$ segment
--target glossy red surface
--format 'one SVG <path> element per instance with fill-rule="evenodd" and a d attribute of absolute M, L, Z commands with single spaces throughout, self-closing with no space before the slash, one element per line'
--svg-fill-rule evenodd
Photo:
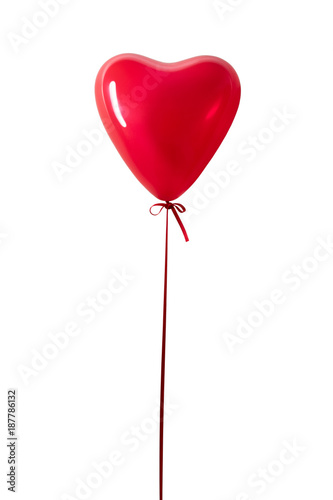
<path fill-rule="evenodd" d="M 207 165 L 219 147 L 233 122 L 240 101 L 240 82 L 234 69 L 222 59 L 211 56 L 200 56 L 174 63 L 163 63 L 135 54 L 122 54 L 112 58 L 103 65 L 97 76 L 95 88 L 97 106 L 102 120 L 108 134 L 121 156 L 138 180 L 155 196 L 161 200 L 170 201 L 177 199 L 191 186 Z"/>

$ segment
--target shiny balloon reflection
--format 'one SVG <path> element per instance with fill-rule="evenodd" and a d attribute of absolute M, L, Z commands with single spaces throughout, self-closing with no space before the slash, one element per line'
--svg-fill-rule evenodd
<path fill-rule="evenodd" d="M 125 121 L 121 113 L 117 96 L 116 89 L 116 83 L 115 81 L 111 81 L 109 87 L 111 102 L 115 115 L 119 122 L 123 127 L 127 126 Z"/>

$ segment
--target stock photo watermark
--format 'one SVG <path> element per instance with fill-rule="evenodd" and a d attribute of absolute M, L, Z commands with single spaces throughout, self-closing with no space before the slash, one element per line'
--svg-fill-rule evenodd
<path fill-rule="evenodd" d="M 59 182 L 62 182 L 81 165 L 86 158 L 90 157 L 103 142 L 108 133 L 112 133 L 115 128 L 114 123 L 109 118 L 103 121 L 104 128 L 101 124 L 89 129 L 84 129 L 81 131 L 80 138 L 74 145 L 66 145 L 62 160 L 55 160 L 51 162 L 51 167 Z M 131 109 L 135 109 L 146 99 L 150 92 L 153 92 L 159 85 L 170 74 L 147 67 L 140 85 L 136 85 L 126 94 L 122 93 L 118 96 L 121 103 L 121 111 L 115 103 L 118 103 L 115 86 L 110 87 L 110 96 L 114 103 L 113 107 L 117 112 L 116 117 L 123 127 L 127 125 L 125 121 Z"/>
<path fill-rule="evenodd" d="M 20 17 L 20 27 L 18 32 L 11 31 L 7 34 L 7 38 L 14 52 L 18 53 L 40 34 L 45 27 L 49 24 L 51 20 L 57 16 L 62 9 L 62 7 L 68 4 L 72 0 L 39 0 L 38 7 L 30 17 Z"/>
<path fill-rule="evenodd" d="M 251 500 L 263 494 L 282 476 L 286 473 L 290 466 L 294 464 L 307 450 L 305 446 L 298 443 L 296 438 L 289 440 L 284 440 L 281 448 L 278 454 L 274 458 L 263 465 L 258 467 L 256 471 L 249 475 L 246 481 L 246 487 L 241 492 L 237 494 L 234 500 Z"/>
<path fill-rule="evenodd" d="M 234 13 L 236 9 L 244 3 L 245 3 L 245 0 L 214 0 L 213 3 L 213 7 L 219 18 L 223 21 L 232 13 Z"/>
<path fill-rule="evenodd" d="M 105 287 L 101 288 L 96 294 L 90 295 L 84 300 L 78 303 L 75 309 L 75 316 L 64 324 L 63 328 L 54 332 L 50 331 L 47 335 L 47 341 L 38 349 L 32 348 L 30 360 L 27 365 L 22 363 L 17 366 L 17 370 L 22 380 L 27 387 L 40 373 L 45 371 L 48 366 L 71 344 L 73 339 L 79 337 L 82 333 L 86 325 L 90 325 L 96 318 L 108 308 L 117 296 L 123 292 L 135 277 L 129 274 L 124 268 L 122 271 L 112 270 L 112 276 Z"/>
<path fill-rule="evenodd" d="M 105 130 L 101 127 L 97 126 L 90 129 L 84 129 L 81 131 L 80 138 L 74 145 L 67 145 L 65 148 L 65 152 L 61 160 L 56 160 L 51 162 L 52 169 L 59 182 L 63 183 L 65 178 L 72 173 L 83 163 L 86 158 L 90 157 L 103 142 L 106 136 Z"/>
<path fill-rule="evenodd" d="M 114 473 L 116 469 L 124 465 L 130 455 L 137 452 L 149 438 L 149 437 L 157 432 L 159 428 L 160 418 L 160 407 L 158 403 L 149 416 L 132 426 L 121 434 L 119 439 L 121 446 L 116 450 L 111 451 L 108 455 L 101 460 L 91 462 L 91 471 L 83 477 L 76 477 L 73 489 L 73 493 L 63 493 L 60 500 L 84 500 L 90 498 L 96 490 L 100 488 Z M 169 398 L 166 398 L 164 406 L 164 420 L 167 421 L 170 416 L 179 408 L 178 404 L 171 402 Z"/>
<path fill-rule="evenodd" d="M 222 337 L 226 347 L 230 353 L 234 353 L 237 349 L 251 338 L 256 331 L 263 326 L 264 322 L 270 318 L 278 311 L 279 307 L 285 303 L 291 295 L 298 291 L 311 277 L 314 273 L 321 269 L 322 264 L 332 258 L 333 254 L 333 235 L 329 235 L 325 238 L 321 237 L 316 238 L 316 245 L 311 254 L 306 257 L 298 264 L 294 264 L 284 271 L 281 276 L 281 281 L 282 285 L 275 287 L 268 293 L 264 299 L 254 300 L 252 305 L 245 314 L 237 317 L 233 330 L 222 332 Z"/>
<path fill-rule="evenodd" d="M 279 135 L 285 131 L 296 118 L 295 113 L 291 112 L 285 105 L 280 108 L 273 108 L 272 115 L 267 124 L 258 131 L 255 135 L 251 135 L 239 143 L 237 150 L 237 156 L 226 164 L 225 167 L 214 172 L 206 172 L 203 177 L 210 177 L 210 181 L 205 184 L 202 188 L 193 188 L 191 191 L 194 195 L 186 201 L 186 212 L 183 217 L 188 221 L 191 217 L 199 214 L 232 183 L 233 180 L 244 172 L 247 164 L 251 163 L 275 141 Z"/>

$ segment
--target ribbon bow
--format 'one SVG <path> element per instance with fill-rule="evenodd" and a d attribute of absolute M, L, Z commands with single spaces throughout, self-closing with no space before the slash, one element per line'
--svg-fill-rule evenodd
<path fill-rule="evenodd" d="M 173 213 L 183 233 L 186 242 L 190 240 L 189 239 L 185 228 L 177 212 L 181 213 L 185 213 L 186 209 L 182 204 L 178 203 L 173 203 L 166 201 L 168 202 L 163 203 L 159 203 L 155 204 L 150 207 L 150 213 L 155 216 L 159 215 L 163 209 L 164 208 L 167 210 L 172 210 Z M 152 211 L 153 207 L 161 207 L 159 211 L 157 213 L 153 213 Z"/>

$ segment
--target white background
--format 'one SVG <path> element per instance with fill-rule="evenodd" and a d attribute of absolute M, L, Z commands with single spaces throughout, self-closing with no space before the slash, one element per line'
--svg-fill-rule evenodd
<path fill-rule="evenodd" d="M 159 385 L 165 214 L 153 219 L 147 210 L 156 200 L 135 179 L 106 135 L 75 168 L 60 179 L 55 172 L 55 162 L 65 163 L 66 152 L 85 138 L 84 133 L 101 125 L 94 100 L 94 81 L 101 64 L 116 54 L 132 52 L 170 63 L 198 55 L 215 55 L 234 65 L 242 84 L 241 105 L 227 138 L 201 177 L 179 201 L 197 210 L 184 219 L 191 241 L 185 244 L 176 222 L 171 219 L 167 367 L 167 394 L 174 408 L 165 429 L 165 500 L 188 498 L 204 500 L 303 499 L 332 498 L 332 411 L 333 255 L 320 251 L 325 258 L 317 266 L 312 257 L 319 240 L 333 236 L 332 142 L 331 6 L 329 0 L 225 1 L 226 13 L 210 0 L 128 1 L 68 1 L 24 42 L 13 44 L 14 35 L 21 36 L 27 20 L 36 20 L 41 9 L 37 0 L 1 2 L 1 173 L 0 198 L 1 410 L 0 414 L 1 497 L 12 498 L 7 490 L 6 409 L 7 388 L 18 389 L 18 500 L 80 499 L 75 492 L 78 479 L 85 482 L 94 471 L 93 462 L 104 462 L 113 451 L 120 450 L 124 461 L 85 498 L 126 500 L 158 498 L 158 432 L 145 433 L 135 452 L 121 442 L 121 436 L 134 426 L 149 425 L 159 396 Z M 224 333 L 236 334 L 237 325 L 257 309 L 253 302 L 268 300 L 273 289 L 280 289 L 285 301 L 230 353 Z M 106 287 L 115 269 L 134 278 L 88 325 L 77 313 L 77 306 Z M 50 340 L 49 333 L 59 333 L 73 320 L 82 331 L 25 383 L 18 367 L 31 367 L 34 349 L 41 353 Z M 224 171 L 229 161 L 237 160 L 240 170 L 224 188 L 212 188 L 210 173 Z M 294 115 L 278 134 L 266 132 L 276 110 Z M 303 449 L 289 465 L 278 464 L 287 439 Z M 278 472 L 263 483 L 262 493 L 248 483 L 249 476 L 259 474 L 260 468 Z M 287 282 L 293 265 L 314 269 L 302 275 L 295 291 Z M 244 155 L 244 143 L 258 136 L 260 151 Z"/>

